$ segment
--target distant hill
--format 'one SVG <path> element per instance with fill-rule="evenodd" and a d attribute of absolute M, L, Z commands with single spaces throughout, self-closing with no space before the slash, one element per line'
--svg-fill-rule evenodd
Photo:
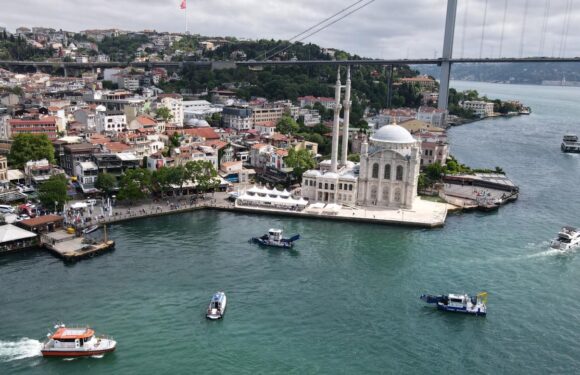
<path fill-rule="evenodd" d="M 452 65 L 451 78 L 455 80 L 461 80 L 510 83 L 519 84 L 558 84 L 563 80 L 569 83 L 574 82 L 580 82 L 580 64 L 575 62 L 565 63 L 559 63 L 548 62 L 544 63 L 520 63 L 456 64 Z M 423 74 L 427 74 L 439 79 L 440 69 L 438 66 L 414 66 L 418 70 Z"/>

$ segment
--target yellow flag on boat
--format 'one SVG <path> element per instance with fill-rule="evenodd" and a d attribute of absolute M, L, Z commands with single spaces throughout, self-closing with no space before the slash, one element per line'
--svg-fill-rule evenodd
<path fill-rule="evenodd" d="M 488 293 L 486 292 L 482 292 L 478 294 L 477 293 L 477 298 L 481 300 L 484 304 L 487 304 L 487 299 Z"/>

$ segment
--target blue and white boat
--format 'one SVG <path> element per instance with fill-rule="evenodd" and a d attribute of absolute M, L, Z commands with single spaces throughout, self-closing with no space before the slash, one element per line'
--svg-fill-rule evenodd
<path fill-rule="evenodd" d="M 283 230 L 279 229 L 269 229 L 268 233 L 260 237 L 255 237 L 251 238 L 250 242 L 257 243 L 261 245 L 277 247 L 286 248 L 292 248 L 295 241 L 299 239 L 301 235 L 297 234 L 289 238 L 284 238 L 282 235 Z"/>
<path fill-rule="evenodd" d="M 431 295 L 423 295 L 419 298 L 428 303 L 435 304 L 439 310 L 455 312 L 468 314 L 485 316 L 487 311 L 486 302 L 487 304 L 487 294 L 485 291 L 474 296 L 470 296 L 466 294 Z"/>
<path fill-rule="evenodd" d="M 206 316 L 208 319 L 215 320 L 222 318 L 225 312 L 226 304 L 227 301 L 225 293 L 222 291 L 217 292 L 213 295 L 208 308 Z"/>

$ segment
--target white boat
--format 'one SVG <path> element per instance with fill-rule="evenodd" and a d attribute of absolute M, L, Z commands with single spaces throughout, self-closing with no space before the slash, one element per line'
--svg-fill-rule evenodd
<path fill-rule="evenodd" d="M 284 238 L 282 235 L 283 231 L 280 229 L 275 229 L 271 228 L 273 229 L 269 229 L 268 233 L 260 237 L 254 237 L 250 239 L 251 242 L 260 244 L 261 245 L 277 247 L 286 248 L 292 248 L 296 240 L 300 239 L 300 235 L 297 234 L 289 238 Z"/>
<path fill-rule="evenodd" d="M 88 227 L 82 230 L 83 234 L 88 234 L 93 232 L 99 229 L 99 226 L 97 225 L 93 225 L 89 227 Z"/>
<path fill-rule="evenodd" d="M 564 135 L 563 140 L 561 144 L 561 149 L 563 152 L 572 153 L 580 153 L 580 142 L 578 142 L 578 136 L 571 134 L 566 134 L 568 135 Z"/>
<path fill-rule="evenodd" d="M 208 308 L 206 316 L 209 319 L 216 320 L 222 318 L 225 312 L 226 304 L 227 301 L 225 293 L 222 291 L 217 292 L 213 295 Z"/>
<path fill-rule="evenodd" d="M 67 327 L 63 324 L 55 326 L 56 331 L 48 335 L 48 339 L 43 345 L 41 351 L 42 355 L 46 357 L 73 357 L 99 355 L 114 351 L 116 347 L 116 342 L 111 338 L 100 336 L 95 336 L 95 332 L 91 329 L 87 327 Z"/>
<path fill-rule="evenodd" d="M 466 294 L 431 295 L 423 295 L 419 298 L 428 303 L 435 304 L 439 310 L 469 314 L 485 316 L 487 311 L 486 302 L 487 304 L 487 294 L 485 291 L 474 296 L 470 296 Z"/>
<path fill-rule="evenodd" d="M 558 234 L 558 237 L 551 242 L 551 248 L 559 250 L 564 251 L 571 249 L 580 245 L 580 229 L 568 226 L 564 226 Z"/>

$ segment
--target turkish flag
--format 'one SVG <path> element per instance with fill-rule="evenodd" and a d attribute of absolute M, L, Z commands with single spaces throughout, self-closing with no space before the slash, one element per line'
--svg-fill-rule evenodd
<path fill-rule="evenodd" d="M 182 9 L 186 9 L 186 0 L 182 0 L 180 7 Z"/>

